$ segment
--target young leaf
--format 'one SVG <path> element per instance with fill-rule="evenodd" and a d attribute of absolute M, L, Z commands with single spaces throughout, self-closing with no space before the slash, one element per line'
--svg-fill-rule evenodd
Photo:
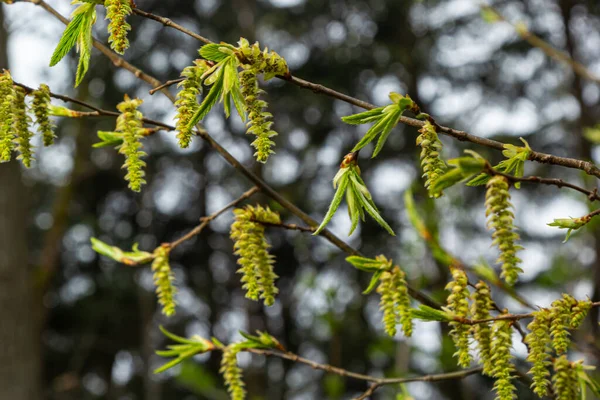
<path fill-rule="evenodd" d="M 223 89 L 224 79 L 222 67 L 218 72 L 214 72 L 219 74 L 216 80 L 202 103 L 188 124 L 188 127 L 191 129 L 200 121 L 205 117 L 215 104 L 221 95 Z"/>
<path fill-rule="evenodd" d="M 342 121 L 348 124 L 353 125 L 364 124 L 378 120 L 382 116 L 382 112 L 385 107 L 379 107 L 374 109 L 360 113 L 342 117 Z"/>
<path fill-rule="evenodd" d="M 379 153 L 383 147 L 391 131 L 396 125 L 402 113 L 402 110 L 396 110 L 391 112 L 390 112 L 386 118 L 386 123 L 383 128 L 382 131 L 372 155 L 372 158 L 376 157 Z"/>
<path fill-rule="evenodd" d="M 51 58 L 50 67 L 55 66 L 70 50 L 76 43 L 82 29 L 82 23 L 86 15 L 82 12 L 75 14 L 65 30 Z M 85 6 L 83 4 L 80 8 Z"/>
<path fill-rule="evenodd" d="M 374 272 L 368 286 L 362 293 L 363 294 L 370 294 L 376 287 L 379 282 L 381 276 L 385 271 L 382 270 Z"/>
<path fill-rule="evenodd" d="M 381 270 L 387 270 L 391 269 L 392 265 L 392 261 L 387 259 L 383 256 L 379 256 L 374 259 L 364 257 L 360 256 L 350 256 L 346 258 L 346 261 L 353 265 L 356 268 L 368 272 L 375 272 Z"/>
<path fill-rule="evenodd" d="M 222 44 L 210 43 L 212 44 L 207 44 L 201 47 L 199 51 L 200 56 L 208 60 L 219 62 L 225 59 L 231 55 L 221 51 L 222 48 L 229 45 L 221 43 Z"/>
<path fill-rule="evenodd" d="M 347 172 L 340 178 L 336 192 L 324 219 L 313 235 L 317 235 L 321 233 L 325 229 L 326 225 L 330 222 L 340 205 L 347 187 L 349 183 L 349 178 Z"/>

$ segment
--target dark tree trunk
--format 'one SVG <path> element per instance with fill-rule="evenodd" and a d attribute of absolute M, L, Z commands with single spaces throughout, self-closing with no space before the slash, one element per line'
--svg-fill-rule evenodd
<path fill-rule="evenodd" d="M 0 165 L 0 309 L 1 313 L 0 332 L 0 399 L 40 400 L 40 385 L 41 347 L 37 328 L 32 275 L 28 262 L 28 256 L 26 232 L 27 224 L 27 194 L 21 181 L 20 166 L 15 161 Z M 4 24 L 3 12 L 0 6 L 0 66 L 5 69 L 8 65 L 6 48 L 7 34 Z"/>

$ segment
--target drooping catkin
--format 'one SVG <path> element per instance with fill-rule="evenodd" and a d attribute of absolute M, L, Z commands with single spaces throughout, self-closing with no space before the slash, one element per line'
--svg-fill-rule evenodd
<path fill-rule="evenodd" d="M 565 355 L 563 355 L 555 359 L 554 364 L 554 374 L 552 378 L 553 386 L 553 390 L 557 400 L 569 400 L 578 399 L 580 390 L 577 373 L 575 366 L 569 361 Z"/>
<path fill-rule="evenodd" d="M 197 99 L 202 89 L 202 76 L 209 67 L 205 60 L 195 60 L 193 65 L 186 67 L 180 75 L 186 79 L 178 84 L 180 90 L 177 95 L 177 99 L 175 104 L 177 108 L 176 123 L 178 141 L 181 148 L 188 148 L 192 138 L 192 129 L 189 125 L 190 121 L 197 111 L 200 106 Z"/>
<path fill-rule="evenodd" d="M 145 175 L 144 168 L 146 164 L 141 158 L 147 154 L 141 150 L 142 146 L 141 139 L 143 136 L 143 125 L 142 121 L 143 115 L 137 108 L 144 102 L 140 99 L 130 99 L 126 94 L 124 101 L 118 104 L 117 108 L 121 113 L 117 119 L 116 131 L 123 133 L 123 142 L 118 151 L 125 156 L 125 162 L 123 166 L 127 171 L 125 178 L 129 183 L 129 189 L 137 192 L 141 191 L 141 186 L 147 182 L 143 179 Z"/>
<path fill-rule="evenodd" d="M 16 95 L 11 75 L 8 70 L 4 70 L 0 75 L 0 162 L 7 162 L 11 160 L 11 156 L 14 145 L 13 141 L 15 137 L 14 124 L 14 118 L 13 105 L 16 100 Z"/>
<path fill-rule="evenodd" d="M 282 76 L 286 76 L 289 72 L 287 64 L 284 58 L 274 51 L 269 51 L 266 47 L 262 52 L 258 42 L 256 42 L 252 45 L 250 45 L 247 39 L 241 38 L 239 42 L 239 50 L 244 60 L 244 64 L 251 66 L 256 72 L 264 74 L 265 80 L 268 80 L 277 75 Z"/>
<path fill-rule="evenodd" d="M 33 160 L 33 146 L 30 139 L 34 136 L 30 129 L 31 119 L 27 112 L 27 105 L 25 100 L 26 94 L 25 90 L 17 85 L 14 92 L 15 94 L 15 100 L 13 104 L 13 116 L 14 120 L 13 124 L 16 135 L 15 141 L 16 145 L 16 149 L 19 153 L 17 159 L 19 159 L 25 167 L 30 168 Z"/>
<path fill-rule="evenodd" d="M 531 374 L 533 382 L 531 386 L 534 392 L 540 397 L 547 396 L 550 383 L 550 373 L 547 368 L 551 365 L 550 359 L 551 347 L 550 325 L 551 317 L 549 310 L 545 309 L 541 309 L 533 313 L 533 319 L 527 327 L 530 331 L 525 338 L 525 342 L 530 349 L 526 360 L 533 364 L 528 373 Z"/>
<path fill-rule="evenodd" d="M 384 325 L 384 329 L 387 334 L 392 337 L 396 335 L 396 326 L 399 322 L 403 329 L 404 336 L 409 337 L 412 335 L 412 315 L 410 309 L 410 299 L 404 273 L 398 266 L 394 266 L 390 271 L 383 272 L 380 278 L 380 282 L 376 290 L 380 295 L 380 309 L 383 313 L 382 321 Z"/>
<path fill-rule="evenodd" d="M 49 146 L 53 144 L 56 137 L 54 131 L 55 127 L 49 118 L 50 96 L 50 91 L 48 85 L 42 83 L 37 90 L 33 91 L 33 99 L 31 107 L 36 118 L 36 123 L 40 132 L 42 135 L 44 146 Z"/>
<path fill-rule="evenodd" d="M 420 154 L 421 164 L 423 172 L 423 176 L 426 180 L 425 185 L 428 191 L 429 196 L 436 199 L 442 195 L 442 191 L 436 192 L 432 190 L 433 185 L 437 180 L 441 176 L 446 172 L 447 168 L 446 164 L 442 159 L 440 155 L 442 148 L 442 144 L 438 137 L 435 127 L 431 122 L 427 121 L 425 123 L 419 131 L 420 135 L 417 137 L 416 144 L 420 146 L 422 150 Z"/>
<path fill-rule="evenodd" d="M 257 72 L 252 68 L 242 70 L 239 74 L 242 95 L 245 101 L 245 111 L 248 117 L 247 126 L 247 134 L 251 134 L 257 137 L 251 144 L 256 150 L 254 155 L 259 162 L 265 163 L 270 155 L 275 152 L 270 148 L 276 144 L 270 139 L 278 134 L 277 132 L 271 129 L 273 123 L 271 120 L 272 114 L 264 110 L 269 106 L 266 101 L 260 99 L 260 95 L 265 92 L 258 87 Z"/>
<path fill-rule="evenodd" d="M 237 272 L 242 274 L 243 287 L 246 291 L 246 297 L 256 301 L 260 298 L 264 300 L 265 305 L 270 306 L 274 304 L 275 297 L 278 292 L 275 282 L 277 276 L 274 272 L 273 266 L 276 258 L 268 252 L 270 246 L 266 240 L 264 233 L 264 226 L 261 222 L 277 224 L 281 222 L 278 213 L 271 211 L 268 207 L 264 208 L 259 205 L 255 207 L 250 206 L 234 209 L 235 220 L 231 227 L 230 237 L 234 242 L 235 253 L 238 257 L 238 263 L 241 267 Z"/>
<path fill-rule="evenodd" d="M 469 317 L 469 302 L 470 294 L 468 288 L 468 279 L 466 274 L 462 269 L 451 267 L 451 272 L 453 280 L 447 284 L 446 289 L 451 292 L 447 299 L 447 306 L 449 310 L 453 312 L 456 317 L 465 318 Z M 458 365 L 464 367 L 468 367 L 472 360 L 469 350 L 469 335 L 471 330 L 470 326 L 456 321 L 452 321 L 449 323 L 452 328 L 450 334 L 457 349 L 455 355 L 458 359 Z"/>
<path fill-rule="evenodd" d="M 170 246 L 169 244 L 163 244 L 156 249 L 154 253 L 154 259 L 151 268 L 153 272 L 153 280 L 158 300 L 162 307 L 162 313 L 167 316 L 175 314 L 176 303 L 175 299 L 175 295 L 177 291 L 174 282 L 174 276 L 170 266 L 169 260 Z"/>
<path fill-rule="evenodd" d="M 491 375 L 492 368 L 491 357 L 491 344 L 492 340 L 491 333 L 491 322 L 487 322 L 473 325 L 473 336 L 476 341 L 480 359 L 483 366 L 483 373 L 487 375 Z M 491 298 L 489 286 L 484 281 L 479 281 L 476 285 L 476 290 L 473 292 L 471 314 L 474 320 L 485 320 L 491 318 L 490 311 L 493 307 L 493 302 Z"/>
<path fill-rule="evenodd" d="M 127 37 L 128 31 L 131 31 L 131 26 L 126 22 L 126 18 L 132 13 L 131 4 L 131 0 L 106 0 L 104 3 L 106 10 L 106 19 L 110 20 L 108 25 L 109 39 L 108 38 L 111 48 L 117 53 L 122 55 L 129 46 L 129 41 Z"/>
<path fill-rule="evenodd" d="M 514 284 L 518 278 L 518 274 L 523 271 L 518 265 L 521 261 L 516 254 L 522 247 L 514 243 L 520 238 L 516 231 L 513 223 L 514 215 L 511 209 L 509 186 L 508 180 L 504 176 L 496 175 L 489 180 L 487 184 L 486 201 L 486 215 L 488 218 L 488 229 L 493 229 L 493 244 L 497 246 L 500 252 L 497 262 L 501 264 L 501 277 L 505 279 L 506 283 L 510 285 Z"/>
<path fill-rule="evenodd" d="M 239 346 L 236 344 L 232 344 L 223 349 L 220 371 L 223 377 L 226 386 L 232 400 L 244 400 L 246 395 L 245 385 L 242 378 L 242 371 L 237 362 L 237 355 L 240 350 Z"/>
<path fill-rule="evenodd" d="M 495 378 L 494 387 L 497 400 L 512 400 L 516 390 L 512 381 L 512 374 L 514 367 L 511 362 L 512 357 L 511 353 L 512 343 L 512 322 L 505 320 L 498 320 L 493 324 L 492 331 L 492 359 L 491 357 L 492 368 L 491 375 Z"/>
<path fill-rule="evenodd" d="M 552 339 L 552 345 L 557 355 L 565 354 L 570 344 L 570 334 L 569 330 L 571 326 L 572 314 L 571 308 L 578 304 L 576 300 L 567 294 L 563 294 L 562 298 L 554 301 L 551 306 L 550 313 L 551 322 L 550 325 L 550 332 Z"/>

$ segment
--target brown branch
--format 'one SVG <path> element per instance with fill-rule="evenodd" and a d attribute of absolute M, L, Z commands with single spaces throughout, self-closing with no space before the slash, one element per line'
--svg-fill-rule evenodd
<path fill-rule="evenodd" d="M 323 85 L 314 83 L 288 74 L 287 76 L 276 76 L 279 78 L 292 83 L 299 87 L 310 90 L 315 93 L 326 95 L 364 109 L 370 110 L 377 107 L 372 104 L 334 90 Z M 588 174 L 600 178 L 600 169 L 591 162 L 533 151 L 529 154 L 529 160 L 541 163 L 552 164 L 570 168 L 582 170 Z M 466 141 L 486 147 L 495 149 L 500 151 L 504 150 L 504 143 L 490 139 L 484 138 L 470 134 L 466 132 L 443 126 L 436 123 L 439 132 L 446 135 L 462 141 Z M 169 19 L 158 16 L 135 8 L 134 12 L 139 15 L 160 22 L 181 32 L 208 44 L 213 42 L 175 23 Z M 420 128 L 424 125 L 424 121 L 419 120 L 401 115 L 400 120 L 403 124 L 415 127 Z M 160 87 L 166 84 L 157 83 L 153 86 Z M 42 0 L 27 0 L 33 2 Z"/>
<path fill-rule="evenodd" d="M 256 220 L 252 220 L 252 222 L 260 223 L 261 224 L 267 226 L 281 228 L 289 230 L 294 230 L 311 233 L 315 231 L 317 229 L 314 227 L 310 227 L 300 226 L 295 224 L 275 223 L 268 222 Z"/>
<path fill-rule="evenodd" d="M 156 92 L 166 88 L 170 86 L 184 81 L 187 78 L 177 78 L 179 79 L 170 80 L 150 90 L 149 93 L 150 95 L 154 95 Z"/>
<path fill-rule="evenodd" d="M 201 218 L 201 223 L 194 228 L 189 232 L 180 238 L 170 243 L 170 248 L 172 249 L 178 246 L 184 242 L 201 233 L 206 226 L 212 221 L 229 209 L 236 206 L 240 203 L 249 198 L 260 190 L 256 186 L 251 189 L 243 193 L 240 197 L 223 207 L 223 208 L 208 216 Z"/>

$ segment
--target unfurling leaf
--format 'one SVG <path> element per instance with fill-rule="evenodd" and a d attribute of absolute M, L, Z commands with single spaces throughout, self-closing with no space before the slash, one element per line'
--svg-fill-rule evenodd
<path fill-rule="evenodd" d="M 167 330 L 162 326 L 158 327 L 165 336 L 177 343 L 177 344 L 167 346 L 168 350 L 156 351 L 156 355 L 163 357 L 175 357 L 174 359 L 166 363 L 153 371 L 156 374 L 163 372 L 198 354 L 200 354 L 215 350 L 216 346 L 210 341 L 195 335 L 190 339 L 183 338 L 172 333 Z"/>
<path fill-rule="evenodd" d="M 147 263 L 153 260 L 153 254 L 145 251 L 139 251 L 137 243 L 133 245 L 132 250 L 128 252 L 122 250 L 118 247 L 109 245 L 96 238 L 92 237 L 91 239 L 92 249 L 98 253 L 121 263 L 132 266 Z"/>
<path fill-rule="evenodd" d="M 566 236 L 563 243 L 567 242 L 571 235 L 572 231 L 576 231 L 590 222 L 593 214 L 589 214 L 579 218 L 572 218 L 556 219 L 551 223 L 546 224 L 561 229 L 568 229 Z"/>

